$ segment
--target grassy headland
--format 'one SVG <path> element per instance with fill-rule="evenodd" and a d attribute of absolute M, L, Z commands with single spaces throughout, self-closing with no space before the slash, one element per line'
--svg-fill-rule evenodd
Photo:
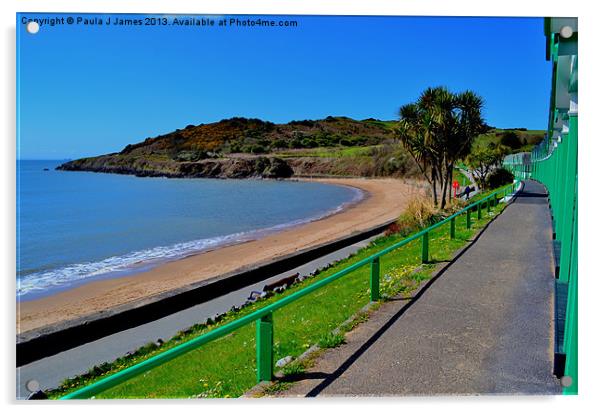
<path fill-rule="evenodd" d="M 232 118 L 209 124 L 191 125 L 157 137 L 149 137 L 138 143 L 127 145 L 121 152 L 74 160 L 61 165 L 58 169 L 117 173 L 144 176 L 236 178 L 287 178 L 296 176 L 416 177 L 420 175 L 419 169 L 412 158 L 399 142 L 397 132 L 397 122 L 372 119 L 356 120 L 346 117 L 329 117 L 324 119 L 294 121 L 284 124 L 276 124 L 258 119 Z M 491 142 L 499 143 L 506 132 L 514 132 L 519 136 L 518 145 L 513 141 L 512 151 L 525 151 L 541 140 L 543 132 L 518 129 L 502 130 L 493 128 L 476 139 L 475 145 L 486 145 Z"/>

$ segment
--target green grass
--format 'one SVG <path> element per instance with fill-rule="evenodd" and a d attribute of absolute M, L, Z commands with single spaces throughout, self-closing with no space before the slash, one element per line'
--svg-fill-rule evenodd
<path fill-rule="evenodd" d="M 373 149 L 378 147 L 381 145 L 373 145 L 369 146 L 334 147 L 324 147 L 308 149 L 287 150 L 279 151 L 275 151 L 274 155 L 282 158 L 301 157 L 336 158 L 347 157 L 370 156 Z"/>
<path fill-rule="evenodd" d="M 340 147 L 341 146 L 327 147 L 309 148 L 290 150 L 282 150 L 274 151 L 273 154 L 283 158 L 298 157 L 308 157 L 331 158 L 371 156 L 371 151 L 375 148 L 383 145 L 371 145 L 367 146 L 362 146 Z M 522 152 L 529 152 L 543 137 L 546 131 L 538 130 L 522 130 L 510 129 L 507 131 L 515 131 L 521 140 L 526 139 L 528 143 L 519 148 L 512 151 L 513 153 Z M 475 139 L 474 148 L 485 147 L 491 143 L 499 143 L 501 139 L 501 134 L 506 130 L 498 129 L 493 129 L 489 132 L 480 135 Z M 379 125 L 387 129 L 393 129 L 397 127 L 397 122 L 393 121 L 362 121 L 366 123 Z"/>
<path fill-rule="evenodd" d="M 238 397 L 255 385 L 255 325 L 250 324 L 222 338 L 212 342 L 98 395 L 97 398 L 178 398 L 201 397 Z M 325 338 L 336 328 L 356 314 L 351 326 L 342 330 L 347 331 L 368 318 L 360 310 L 369 303 L 369 266 L 365 266 L 274 313 L 274 361 L 287 356 L 297 357 L 315 343 L 336 344 L 340 337 Z M 430 251 L 429 264 L 420 264 L 421 241 L 417 240 L 381 258 L 381 293 L 385 299 L 398 294 L 408 294 L 424 280 L 430 278 L 437 263 L 449 260 L 491 217 L 484 215 L 478 222 L 474 213 L 472 229 L 465 229 L 464 216 L 456 220 L 456 239 L 449 240 L 449 225 L 444 225 L 430 233 Z M 292 287 L 282 293 L 256 303 L 235 313 L 230 313 L 217 323 L 210 326 L 199 325 L 182 333 L 159 348 L 149 348 L 143 354 L 108 365 L 93 376 L 72 381 L 64 387 L 52 392 L 50 396 L 55 398 L 131 365 L 271 303 L 304 287 L 328 276 L 401 240 L 400 234 L 377 239 L 370 245 L 302 283 Z M 504 208 L 501 204 L 492 210 L 497 212 Z"/>

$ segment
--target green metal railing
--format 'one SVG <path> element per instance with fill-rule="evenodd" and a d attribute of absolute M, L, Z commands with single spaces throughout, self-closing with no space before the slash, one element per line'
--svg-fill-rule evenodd
<path fill-rule="evenodd" d="M 256 322 L 256 354 L 257 382 L 268 381 L 273 378 L 273 339 L 274 335 L 273 316 L 274 312 L 301 298 L 366 265 L 370 265 L 370 297 L 372 301 L 380 300 L 380 258 L 385 255 L 417 239 L 422 239 L 422 248 L 421 261 L 426 264 L 429 260 L 429 233 L 445 224 L 450 223 L 450 238 L 455 238 L 456 218 L 465 213 L 466 217 L 466 227 L 471 228 L 471 211 L 476 209 L 480 219 L 482 206 L 486 205 L 488 212 L 492 204 L 498 204 L 500 194 L 504 197 L 514 192 L 520 182 L 515 182 L 499 189 L 433 225 L 414 234 L 342 270 L 277 301 L 240 318 L 123 370 L 64 396 L 60 399 L 80 399 L 89 398 L 113 387 L 182 355 L 200 347 L 205 344 L 227 335 L 240 328 L 253 322 Z"/>
<path fill-rule="evenodd" d="M 565 356 L 564 375 L 571 378 L 571 384 L 563 389 L 564 394 L 577 394 L 578 389 L 577 370 L 578 349 L 577 344 L 577 310 L 578 260 L 577 249 L 578 235 L 577 228 L 578 222 L 577 159 L 577 144 L 578 120 L 576 112 L 560 113 L 556 110 L 552 119 L 554 124 L 563 121 L 566 127 L 559 131 L 551 127 L 546 138 L 527 156 L 507 157 L 504 164 L 512 173 L 525 179 L 533 179 L 543 184 L 547 189 L 553 229 L 553 237 L 560 248 L 558 282 L 568 284 L 568 293 L 562 345 L 557 351 Z"/>
<path fill-rule="evenodd" d="M 563 315 L 565 320 L 563 329 L 564 333 L 560 348 L 556 349 L 557 353 L 565 355 L 564 376 L 571 377 L 571 385 L 564 388 L 563 394 L 577 394 L 578 385 L 577 374 L 578 349 L 577 344 L 577 314 L 578 256 L 577 251 L 578 235 L 577 228 L 578 224 L 577 157 L 577 115 L 569 113 L 567 121 L 569 126 L 558 136 L 551 140 L 548 135 L 532 152 L 529 157 L 507 159 L 504 166 L 517 176 L 521 176 L 525 179 L 533 179 L 543 184 L 547 188 L 553 231 L 553 237 L 560 248 L 558 282 L 568 284 L 567 306 Z"/>
<path fill-rule="evenodd" d="M 540 182 L 546 186 L 549 196 L 549 203 L 552 220 L 554 237 L 560 248 L 558 280 L 569 285 L 565 315 L 564 335 L 560 352 L 565 354 L 564 376 L 571 377 L 572 384 L 564 389 L 564 394 L 576 394 L 578 386 L 577 373 L 577 300 L 578 270 L 577 239 L 578 210 L 577 205 L 578 194 L 577 189 L 577 114 L 567 113 L 568 129 L 563 130 L 559 137 L 543 143 L 533 151 L 530 168 L 530 177 Z"/>
<path fill-rule="evenodd" d="M 571 380 L 562 381 L 564 394 L 578 394 L 578 347 L 577 343 L 578 319 L 578 256 L 577 252 L 578 238 L 578 90 L 578 40 L 577 33 L 567 37 L 560 35 L 560 27 L 577 28 L 577 19 L 555 18 L 545 18 L 545 25 L 547 59 L 552 62 L 552 79 L 547 134 L 542 142 L 529 153 L 510 155 L 504 161 L 504 166 L 520 179 L 533 179 L 543 184 L 547 190 L 553 228 L 554 240 L 560 250 L 558 266 L 558 284 L 568 288 L 568 295 L 566 299 L 566 309 L 559 307 L 558 311 L 565 311 L 557 315 L 559 319 L 565 318 L 564 326 L 559 326 L 556 333 L 562 331 L 564 335 L 555 352 L 565 357 L 564 371 L 556 371 Z M 564 297 L 556 297 L 562 302 Z"/>

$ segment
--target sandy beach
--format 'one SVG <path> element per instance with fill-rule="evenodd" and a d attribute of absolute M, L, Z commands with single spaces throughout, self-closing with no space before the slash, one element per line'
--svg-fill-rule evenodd
<path fill-rule="evenodd" d="M 369 229 L 399 216 L 411 198 L 420 192 L 420 186 L 414 182 L 395 179 L 374 179 L 347 178 L 343 179 L 313 179 L 319 182 L 357 187 L 367 194 L 362 201 L 334 215 L 252 241 L 204 252 L 185 258 L 160 265 L 150 270 L 125 277 L 94 281 L 63 292 L 36 300 L 18 303 L 17 314 L 17 329 L 18 333 L 91 314 L 124 304 L 130 303 L 194 283 L 245 268 L 249 268 L 304 249 L 338 239 L 356 232 Z"/>

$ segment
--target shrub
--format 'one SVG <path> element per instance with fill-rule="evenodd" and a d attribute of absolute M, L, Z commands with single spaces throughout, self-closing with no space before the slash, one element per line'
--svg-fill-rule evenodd
<path fill-rule="evenodd" d="M 465 160 L 467 164 L 472 170 L 472 174 L 478 183 L 479 187 L 484 188 L 486 187 L 486 180 L 489 174 L 501 165 L 505 155 L 507 154 L 507 147 L 501 145 L 496 147 L 496 145 L 491 145 L 484 148 L 478 148 L 472 151 Z"/>
<path fill-rule="evenodd" d="M 443 212 L 437 209 L 433 204 L 431 200 L 423 196 L 419 196 L 414 198 L 409 202 L 408 206 L 397 222 L 399 226 L 399 232 L 405 235 L 419 229 L 427 227 L 437 222 L 443 218 Z"/>
<path fill-rule="evenodd" d="M 234 153 L 238 153 L 242 151 L 241 145 L 239 143 L 235 142 L 230 142 L 228 146 L 227 152 Z"/>
<path fill-rule="evenodd" d="M 301 139 L 297 138 L 293 138 L 295 139 L 291 139 L 288 144 L 288 147 L 292 149 L 298 149 L 303 147 L 303 145 Z"/>
<path fill-rule="evenodd" d="M 349 139 L 352 144 L 352 146 L 363 146 L 369 143 L 367 138 L 364 136 L 353 136 L 349 138 Z"/>
<path fill-rule="evenodd" d="M 319 132 L 314 138 L 314 139 L 318 147 L 319 146 L 326 147 L 335 146 L 340 139 L 339 137 L 325 132 Z"/>
<path fill-rule="evenodd" d="M 491 189 L 499 187 L 513 182 L 514 178 L 511 172 L 503 168 L 500 168 L 495 170 L 489 174 L 486 180 L 486 185 L 485 183 L 486 188 Z"/>
<path fill-rule="evenodd" d="M 276 139 L 271 145 L 272 148 L 277 149 L 287 148 L 288 147 L 288 143 L 283 139 Z"/>
<path fill-rule="evenodd" d="M 316 147 L 318 146 L 317 142 L 313 139 L 309 138 L 306 138 L 301 141 L 302 146 L 306 148 L 311 148 Z"/>
<path fill-rule="evenodd" d="M 289 122 L 289 125 L 293 125 L 293 126 L 297 125 L 309 127 L 313 127 L 315 125 L 316 121 L 314 120 L 294 120 Z"/>
<path fill-rule="evenodd" d="M 514 132 L 508 131 L 510 132 L 504 132 L 500 141 L 501 144 L 508 147 L 512 149 L 519 149 L 522 145 L 522 143 L 518 135 Z"/>
<path fill-rule="evenodd" d="M 264 146 L 257 144 L 253 145 L 251 145 L 248 150 L 248 152 L 255 154 L 259 154 L 266 153 L 266 149 Z"/>

